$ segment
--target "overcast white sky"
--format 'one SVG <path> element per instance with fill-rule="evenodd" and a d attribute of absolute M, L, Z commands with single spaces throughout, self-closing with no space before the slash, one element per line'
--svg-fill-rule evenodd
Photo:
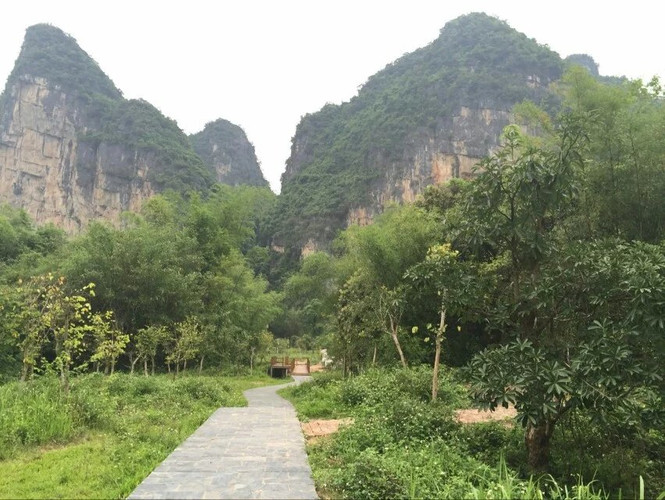
<path fill-rule="evenodd" d="M 563 57 L 573 53 L 589 53 L 599 65 L 601 74 L 647 79 L 655 75 L 665 76 L 665 58 L 662 54 L 665 3 L 639 0 L 629 2 L 553 1 L 425 0 L 381 1 L 347 0 L 282 0 L 150 1 L 32 0 L 3 3 L 0 19 L 0 79 L 3 87 L 20 49 L 26 27 L 41 22 L 51 23 L 73 36 L 123 92 L 126 98 L 144 98 L 172 119 L 188 134 L 200 131 L 206 123 L 221 117 L 242 126 L 255 147 L 265 175 L 274 191 L 279 191 L 279 179 L 290 151 L 290 141 L 301 116 L 319 110 L 326 102 L 337 103 L 349 100 L 372 74 L 397 58 L 433 41 L 446 22 L 468 12 L 482 11 L 507 21 L 512 27 L 549 46 Z"/>

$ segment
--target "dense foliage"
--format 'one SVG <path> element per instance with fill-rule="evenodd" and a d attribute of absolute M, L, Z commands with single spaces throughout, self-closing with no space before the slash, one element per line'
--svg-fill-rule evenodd
<path fill-rule="evenodd" d="M 105 147 L 116 145 L 126 149 L 137 151 L 146 161 L 156 165 L 148 172 L 148 178 L 159 190 L 172 189 L 182 193 L 192 189 L 204 190 L 210 187 L 214 181 L 214 175 L 192 148 L 187 137 L 173 120 L 166 117 L 157 109 L 146 101 L 140 99 L 124 100 L 109 100 L 97 94 L 85 99 L 84 114 L 89 122 L 94 125 L 81 135 L 80 139 L 91 148 L 98 149 L 102 143 Z"/>
<path fill-rule="evenodd" d="M 347 374 L 360 373 L 373 365 L 400 363 L 403 367 L 423 363 L 469 364 L 463 372 L 476 404 L 486 408 L 515 406 L 524 441 L 521 458 L 508 461 L 521 472 L 553 473 L 561 486 L 572 487 L 569 474 L 584 473 L 587 482 L 594 472 L 585 459 L 604 472 L 598 487 L 614 491 L 632 489 L 639 474 L 648 476 L 652 494 L 663 488 L 663 462 L 646 449 L 661 449 L 665 386 L 661 368 L 665 360 L 662 289 L 664 276 L 663 213 L 662 91 L 658 81 L 604 84 L 581 68 L 571 68 L 554 89 L 564 107 L 555 117 L 531 103 L 521 105 L 515 112 L 524 127 L 510 126 L 504 131 L 502 148 L 481 162 L 474 179 L 428 189 L 416 207 L 394 207 L 368 227 L 350 227 L 334 245 L 337 275 L 331 282 L 337 289 L 335 322 L 326 326 L 333 334 L 321 338 Z M 633 457 L 639 466 L 631 469 L 632 479 L 611 463 L 620 454 Z M 570 438 L 587 431 L 591 450 L 571 445 Z M 437 398 L 437 371 L 432 370 L 432 399 Z M 562 441 L 567 443 L 566 459 L 560 457 Z M 523 130 L 539 130 L 539 136 L 528 136 Z M 330 295 L 329 290 L 317 294 L 320 300 Z M 340 460 L 356 463 L 351 454 Z M 380 450 L 381 461 L 389 455 Z"/>
<path fill-rule="evenodd" d="M 43 78 L 54 84 L 78 94 L 99 94 L 112 99 L 117 99 L 121 97 L 121 93 L 90 56 L 79 47 L 75 39 L 54 26 L 46 24 L 37 24 L 27 29 L 21 51 L 7 83 L 7 89 L 17 79 L 25 76 Z"/>
<path fill-rule="evenodd" d="M 337 433 L 312 440 L 308 447 L 313 474 L 319 492 L 323 497 L 346 498 L 578 498 L 639 497 L 639 474 L 646 482 L 647 498 L 662 489 L 662 475 L 657 458 L 665 443 L 662 434 L 651 436 L 632 432 L 629 439 L 618 437 L 615 425 L 592 422 L 578 415 L 576 421 L 568 424 L 569 432 L 559 435 L 553 446 L 553 467 L 550 475 L 520 478 L 517 472 L 524 468 L 525 458 L 518 427 L 508 421 L 487 423 L 461 424 L 455 416 L 455 410 L 467 407 L 466 388 L 446 369 L 438 383 L 440 397 L 435 404 L 430 403 L 430 375 L 428 367 L 421 366 L 407 369 L 372 369 L 352 378 L 342 379 L 339 373 L 316 376 L 314 382 L 282 391 L 295 405 L 301 420 L 324 418 L 348 418 Z M 616 441 L 610 444 L 602 438 L 604 432 L 611 432 Z"/>
<path fill-rule="evenodd" d="M 259 273 L 269 255 L 255 242 L 260 220 L 273 203 L 274 195 L 266 188 L 232 187 L 219 185 L 204 199 L 196 195 L 184 198 L 174 193 L 155 197 L 146 204 L 142 214 L 128 214 L 122 229 L 95 222 L 80 236 L 66 243 L 59 240 L 50 228 L 35 229 L 22 211 L 6 208 L 2 219 L 3 243 L 7 250 L 2 269 L 2 285 L 0 341 L 4 372 L 18 374 L 22 365 L 23 380 L 45 370 L 85 370 L 95 367 L 113 372 L 116 364 L 133 370 L 140 361 L 146 371 L 157 362 L 178 371 L 195 361 L 201 368 L 205 361 L 220 366 L 246 366 L 257 356 L 263 356 L 273 340 L 266 327 L 279 311 L 279 295 L 268 290 L 267 280 Z M 164 328 L 162 335 L 150 328 Z"/>

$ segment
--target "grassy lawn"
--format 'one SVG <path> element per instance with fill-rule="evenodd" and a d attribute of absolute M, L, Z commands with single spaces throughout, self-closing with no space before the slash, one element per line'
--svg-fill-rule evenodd
<path fill-rule="evenodd" d="M 56 381 L 43 379 L 26 384 L 11 383 L 0 387 L 0 498 L 124 498 L 176 447 L 199 426 L 220 406 L 245 406 L 242 390 L 282 382 L 263 376 L 243 377 L 185 376 L 174 379 L 166 375 L 148 377 L 119 374 L 111 377 L 88 375 L 75 379 L 69 396 L 62 395 Z"/>

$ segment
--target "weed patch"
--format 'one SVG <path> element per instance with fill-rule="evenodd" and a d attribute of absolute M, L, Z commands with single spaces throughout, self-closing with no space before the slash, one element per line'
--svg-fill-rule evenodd
<path fill-rule="evenodd" d="M 69 397 L 62 394 L 57 380 L 43 377 L 24 384 L 13 382 L 0 387 L 0 498 L 101 498 L 126 497 L 168 454 L 205 421 L 214 410 L 221 406 L 241 406 L 246 404 L 241 392 L 248 388 L 274 383 L 265 376 L 229 378 L 190 375 L 176 378 L 167 375 L 148 377 L 116 374 L 108 378 L 97 373 L 73 378 Z"/>

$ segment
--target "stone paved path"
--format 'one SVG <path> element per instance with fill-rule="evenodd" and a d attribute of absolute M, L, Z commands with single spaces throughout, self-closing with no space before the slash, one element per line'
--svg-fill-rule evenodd
<path fill-rule="evenodd" d="M 248 407 L 238 408 L 219 408 L 209 419 L 175 450 L 131 493 L 129 499 L 211 499 L 215 498 L 294 499 L 318 499 L 314 486 L 304 447 L 304 439 L 295 411 L 290 403 L 276 394 L 277 390 L 289 384 L 246 390 L 244 394 L 248 401 Z M 294 377 L 297 384 L 310 377 Z"/>

